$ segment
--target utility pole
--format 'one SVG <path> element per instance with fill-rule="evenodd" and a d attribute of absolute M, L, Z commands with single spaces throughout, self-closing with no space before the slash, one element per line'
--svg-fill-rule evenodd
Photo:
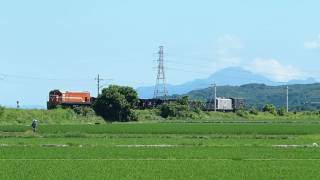
<path fill-rule="evenodd" d="M 104 87 L 106 84 L 101 85 L 101 82 L 104 81 L 109 80 L 113 80 L 111 79 L 104 79 L 100 77 L 100 74 L 98 74 L 97 78 L 94 79 L 97 81 L 97 98 L 100 94 L 100 89 Z"/>
<path fill-rule="evenodd" d="M 216 108 L 217 102 L 216 104 L 217 96 L 217 87 L 215 82 L 214 85 L 214 110 L 216 113 L 217 110 L 217 106 Z"/>
<path fill-rule="evenodd" d="M 96 79 L 97 81 L 97 98 L 100 94 L 100 84 L 101 78 L 100 80 L 100 76 L 99 73 Z"/>
<path fill-rule="evenodd" d="M 287 84 L 286 91 L 286 110 L 288 114 L 289 111 L 289 87 Z"/>
<path fill-rule="evenodd" d="M 168 95 L 168 93 L 166 85 L 166 80 L 164 64 L 164 47 L 162 46 L 159 47 L 159 53 L 158 51 L 159 57 L 157 61 L 158 62 L 157 71 L 157 76 L 156 83 L 154 91 L 154 99 L 161 98 L 166 99 Z"/>
<path fill-rule="evenodd" d="M 217 87 L 215 81 L 214 84 L 210 85 L 213 86 L 213 94 L 214 98 L 213 96 L 214 108 L 215 113 L 217 110 L 216 104 L 217 106 L 216 102 L 217 96 Z"/>

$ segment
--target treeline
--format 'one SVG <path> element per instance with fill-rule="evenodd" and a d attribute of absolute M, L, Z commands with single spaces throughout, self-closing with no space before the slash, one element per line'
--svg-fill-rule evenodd
<path fill-rule="evenodd" d="M 246 84 L 248 85 L 236 86 L 219 86 L 217 91 L 218 97 L 240 97 L 246 99 L 246 106 L 249 110 L 253 105 L 261 111 L 266 104 L 272 104 L 279 108 L 286 106 L 286 86 L 269 86 L 262 84 Z M 290 111 L 312 111 L 320 109 L 320 84 L 310 84 L 306 85 L 289 85 L 289 105 Z M 204 89 L 192 91 L 182 96 L 189 96 L 191 99 L 196 100 L 206 101 L 213 97 L 213 89 L 211 88 Z M 179 97 L 178 95 L 173 97 Z"/>

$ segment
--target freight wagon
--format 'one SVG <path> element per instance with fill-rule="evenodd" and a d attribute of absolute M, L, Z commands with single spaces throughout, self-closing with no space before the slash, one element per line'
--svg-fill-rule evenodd
<path fill-rule="evenodd" d="M 216 98 L 216 105 L 215 107 L 214 101 L 210 101 L 206 103 L 205 110 L 210 111 L 214 111 L 216 106 L 216 108 L 217 111 L 222 111 L 226 112 L 231 111 L 236 111 L 245 108 L 245 100 L 242 98 L 222 98 L 218 97 L 220 98 Z"/>

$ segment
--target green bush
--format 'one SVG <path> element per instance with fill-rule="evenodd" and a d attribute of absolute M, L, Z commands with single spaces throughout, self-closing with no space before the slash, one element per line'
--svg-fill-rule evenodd
<path fill-rule="evenodd" d="M 174 107 L 173 106 L 173 105 L 168 104 L 164 104 L 159 107 L 160 112 L 160 116 L 164 118 L 167 118 L 171 116 L 174 117 L 176 116 L 176 111 Z"/>
<path fill-rule="evenodd" d="M 160 116 L 164 118 L 172 117 L 185 118 L 195 118 L 195 114 L 193 113 L 201 113 L 202 111 L 197 108 L 194 108 L 189 105 L 189 98 L 186 96 L 179 99 L 175 102 L 171 102 L 163 104 L 160 106 L 159 107 Z"/>
<path fill-rule="evenodd" d="M 249 113 L 255 115 L 259 115 L 259 112 L 257 108 L 253 106 L 250 110 Z"/>
<path fill-rule="evenodd" d="M 137 116 L 139 121 L 158 121 L 165 120 L 160 116 L 160 112 L 159 109 L 146 109 L 144 110 L 134 110 Z"/>
<path fill-rule="evenodd" d="M 194 101 L 188 106 L 190 106 L 190 110 L 198 114 L 201 114 L 203 111 L 205 107 L 203 103 L 200 101 Z"/>
<path fill-rule="evenodd" d="M 277 113 L 279 116 L 285 116 L 286 113 L 286 109 L 283 107 L 279 109 Z"/>
<path fill-rule="evenodd" d="M 250 117 L 249 116 L 249 113 L 246 111 L 242 109 L 237 111 L 236 110 L 236 114 L 241 117 L 246 118 Z"/>
<path fill-rule="evenodd" d="M 182 105 L 178 103 L 167 103 L 162 105 L 161 105 L 159 109 L 160 109 L 160 116 L 164 118 L 173 117 L 187 117 L 189 114 L 189 109 L 188 105 Z"/>
<path fill-rule="evenodd" d="M 96 114 L 95 113 L 93 109 L 89 107 L 77 107 L 73 108 L 74 112 L 79 115 L 86 117 L 92 115 Z"/>
<path fill-rule="evenodd" d="M 266 104 L 263 108 L 263 112 L 268 112 L 274 115 L 277 115 L 277 111 L 275 106 L 272 104 Z"/>

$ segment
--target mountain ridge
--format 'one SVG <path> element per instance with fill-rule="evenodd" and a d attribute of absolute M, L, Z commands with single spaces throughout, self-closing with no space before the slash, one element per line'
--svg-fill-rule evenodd
<path fill-rule="evenodd" d="M 214 83 L 220 86 L 230 85 L 231 86 L 239 86 L 247 84 L 263 84 L 271 86 L 283 85 L 288 84 L 286 85 L 301 84 L 310 84 L 317 83 L 317 81 L 311 77 L 304 80 L 289 80 L 291 81 L 281 83 L 273 81 L 262 75 L 255 73 L 251 72 L 240 67 L 231 67 L 225 68 L 214 73 L 205 79 L 197 79 L 190 81 L 177 85 L 173 85 L 167 84 L 169 95 L 184 94 L 194 90 L 198 90 L 206 88 L 210 86 Z M 154 91 L 154 86 L 149 86 L 145 87 L 140 87 L 136 89 L 138 93 L 140 98 L 152 98 Z"/>

